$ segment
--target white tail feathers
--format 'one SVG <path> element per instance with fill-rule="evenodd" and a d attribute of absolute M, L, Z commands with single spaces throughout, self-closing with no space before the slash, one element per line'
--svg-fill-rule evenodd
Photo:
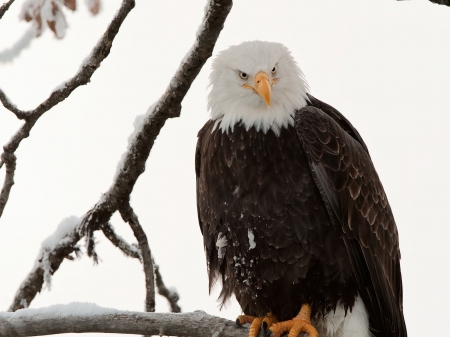
<path fill-rule="evenodd" d="M 358 296 L 355 301 L 355 305 L 352 310 L 348 310 L 347 315 L 345 315 L 345 311 L 343 306 L 339 304 L 338 305 L 335 312 L 330 312 L 322 319 L 313 322 L 315 325 L 321 337 L 371 337 L 372 335 L 369 330 L 369 317 L 363 302 L 359 295 Z"/>

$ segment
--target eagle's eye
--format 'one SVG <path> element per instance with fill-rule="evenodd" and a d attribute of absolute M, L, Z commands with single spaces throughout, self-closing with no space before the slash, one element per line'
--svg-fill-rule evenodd
<path fill-rule="evenodd" d="M 238 72 L 241 79 L 247 79 L 248 77 L 248 75 L 244 72 L 240 71 Z"/>
<path fill-rule="evenodd" d="M 275 65 L 272 70 L 272 72 L 271 70 L 272 74 L 275 74 L 277 71 L 277 65 Z"/>

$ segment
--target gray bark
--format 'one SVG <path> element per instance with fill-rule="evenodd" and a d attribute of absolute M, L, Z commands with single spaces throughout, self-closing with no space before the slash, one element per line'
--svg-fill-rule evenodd
<path fill-rule="evenodd" d="M 209 315 L 201 311 L 180 314 L 174 313 L 150 313 L 122 311 L 112 314 L 103 314 L 84 316 L 62 316 L 58 313 L 48 314 L 37 314 L 23 317 L 9 313 L 10 317 L 0 313 L 0 337 L 40 336 L 67 333 L 82 333 L 91 332 L 108 333 L 175 336 L 210 337 L 226 336 L 231 337 L 247 337 L 248 329 L 237 326 L 235 322 Z"/>

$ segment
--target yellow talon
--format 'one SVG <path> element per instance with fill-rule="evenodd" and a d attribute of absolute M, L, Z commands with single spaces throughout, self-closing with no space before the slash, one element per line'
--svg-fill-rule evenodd
<path fill-rule="evenodd" d="M 289 332 L 288 337 L 298 337 L 299 333 L 303 332 L 307 333 L 309 337 L 318 337 L 318 333 L 314 326 L 312 326 L 310 318 L 311 314 L 311 307 L 307 304 L 303 304 L 299 313 L 296 317 L 289 321 L 285 321 L 273 324 L 269 329 L 272 333 L 273 337 L 280 337 L 284 332 Z"/>
<path fill-rule="evenodd" d="M 276 317 L 276 316 L 271 313 L 268 313 L 267 316 L 263 317 L 258 317 L 246 315 L 241 315 L 237 317 L 236 322 L 238 325 L 242 325 L 246 323 L 251 323 L 251 324 L 248 337 L 258 337 L 261 327 L 264 323 L 266 329 L 271 326 L 278 321 Z"/>

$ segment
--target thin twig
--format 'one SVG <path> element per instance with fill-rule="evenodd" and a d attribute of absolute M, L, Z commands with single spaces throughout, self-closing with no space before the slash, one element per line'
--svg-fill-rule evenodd
<path fill-rule="evenodd" d="M 128 244 L 126 241 L 115 232 L 113 226 L 109 222 L 99 227 L 101 228 L 106 238 L 108 238 L 112 244 L 121 250 L 126 256 L 130 257 L 135 258 L 142 262 L 142 259 L 138 249 L 136 246 Z"/>
<path fill-rule="evenodd" d="M 38 314 L 40 309 L 27 309 L 14 313 L 0 313 L 0 337 L 17 337 L 50 335 L 66 333 L 83 333 L 88 332 L 171 336 L 214 337 L 246 337 L 249 329 L 237 326 L 235 322 L 207 314 L 201 310 L 189 313 L 150 313 L 123 311 L 97 307 L 93 308 L 87 304 L 85 309 L 79 304 L 74 303 L 66 305 L 56 305 L 45 309 L 45 313 Z M 67 314 L 72 310 L 71 306 L 75 308 L 78 304 L 78 312 L 87 312 L 84 314 Z"/>
<path fill-rule="evenodd" d="M 128 243 L 121 237 L 115 233 L 113 226 L 109 222 L 99 227 L 104 234 L 111 242 L 115 246 L 121 250 L 126 256 L 130 257 L 135 258 L 142 262 L 142 258 L 140 252 L 136 246 Z M 159 266 L 154 262 L 154 258 L 153 261 L 155 276 L 155 280 L 156 286 L 160 295 L 165 297 L 168 301 L 171 307 L 171 311 L 175 313 L 180 313 L 181 309 L 178 305 L 179 296 L 177 292 L 166 287 L 163 281 L 163 279 L 159 270 Z"/>
<path fill-rule="evenodd" d="M 12 154 L 16 151 L 23 139 L 28 137 L 31 130 L 37 121 L 43 114 L 68 97 L 77 87 L 89 83 L 92 75 L 100 66 L 102 61 L 109 55 L 113 41 L 118 32 L 121 25 L 129 13 L 135 6 L 135 0 L 123 0 L 121 7 L 100 40 L 94 48 L 89 58 L 83 64 L 77 74 L 58 89 L 51 93 L 50 97 L 32 111 L 23 111 L 17 108 L 6 96 L 4 92 L 0 89 L 0 100 L 6 109 L 11 111 L 20 119 L 24 119 L 25 122 L 7 144 L 3 148 L 5 153 Z"/>
<path fill-rule="evenodd" d="M 14 183 L 14 175 L 16 167 L 16 157 L 14 154 L 4 153 L 1 156 L 1 164 L 5 163 L 6 169 L 6 173 L 4 182 L 3 187 L 0 194 L 0 218 L 6 205 L 9 198 L 10 191 Z"/>
<path fill-rule="evenodd" d="M 4 13 L 8 10 L 11 5 L 15 0 L 10 0 L 6 2 L 0 7 L 0 20 L 3 17 Z"/>
<path fill-rule="evenodd" d="M 119 210 L 122 217 L 124 221 L 128 222 L 138 242 L 140 251 L 141 253 L 146 282 L 146 302 L 145 308 L 147 312 L 155 312 L 155 287 L 154 268 L 149 245 L 147 237 L 142 227 L 139 222 L 138 218 L 129 204 L 127 204 Z"/>
<path fill-rule="evenodd" d="M 180 313 L 181 309 L 178 305 L 179 296 L 177 292 L 175 291 L 169 290 L 165 285 L 159 270 L 159 266 L 155 264 L 154 264 L 156 283 L 156 285 L 158 289 L 158 293 L 163 296 L 167 299 L 171 307 L 171 312 L 176 313 Z"/>

